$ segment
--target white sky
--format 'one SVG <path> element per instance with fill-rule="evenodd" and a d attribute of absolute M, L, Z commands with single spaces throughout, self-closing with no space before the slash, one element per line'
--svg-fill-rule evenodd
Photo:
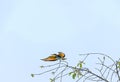
<path fill-rule="evenodd" d="M 56 53 L 60 51 L 66 53 L 66 54 L 67 59 L 71 61 L 69 63 L 74 65 L 78 60 L 79 62 L 79 55 L 77 55 L 81 53 L 98 52 L 108 54 L 112 57 L 118 59 L 120 52 L 120 37 L 119 39 L 120 33 L 120 1 L 118 0 L 19 0 L 4 0 L 0 1 L 0 57 L 0 78 L 1 76 L 0 82 L 39 82 L 44 80 L 44 82 L 49 82 L 49 78 L 45 75 L 32 78 L 30 76 L 31 73 L 39 73 L 40 71 L 39 66 L 45 63 L 39 60 L 39 59 L 43 58 L 51 54 L 52 53 Z"/>

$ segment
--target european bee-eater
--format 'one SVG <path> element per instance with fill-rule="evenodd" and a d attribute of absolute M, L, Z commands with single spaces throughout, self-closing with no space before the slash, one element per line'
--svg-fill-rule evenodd
<path fill-rule="evenodd" d="M 40 60 L 47 61 L 52 61 L 61 60 L 59 59 L 65 60 L 64 56 L 65 58 L 65 54 L 62 52 L 58 52 L 58 54 L 52 54 L 52 55 L 47 57 L 47 58 L 42 59 Z"/>

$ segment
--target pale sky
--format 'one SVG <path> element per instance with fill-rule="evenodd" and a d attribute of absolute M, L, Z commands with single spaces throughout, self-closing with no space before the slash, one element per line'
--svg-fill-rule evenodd
<path fill-rule="evenodd" d="M 69 63 L 74 65 L 78 61 L 80 56 L 78 54 L 84 53 L 97 52 L 103 53 L 107 54 L 113 58 L 118 59 L 119 56 L 120 58 L 120 1 L 118 0 L 1 0 L 0 3 L 0 59 L 0 78 L 1 76 L 0 82 L 49 82 L 49 78 L 51 78 L 46 74 L 47 75 L 38 76 L 34 78 L 31 78 L 30 74 L 33 73 L 39 73 L 40 71 L 39 66 L 44 64 L 44 62 L 40 61 L 40 59 L 50 55 L 50 54 L 59 52 L 60 51 L 64 52 Z M 70 78 L 69 82 L 73 82 Z"/>

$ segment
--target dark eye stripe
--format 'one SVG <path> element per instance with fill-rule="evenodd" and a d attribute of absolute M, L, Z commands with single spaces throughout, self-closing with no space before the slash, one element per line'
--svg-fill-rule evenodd
<path fill-rule="evenodd" d="M 58 58 L 61 58 L 61 56 L 59 55 L 55 56 Z"/>

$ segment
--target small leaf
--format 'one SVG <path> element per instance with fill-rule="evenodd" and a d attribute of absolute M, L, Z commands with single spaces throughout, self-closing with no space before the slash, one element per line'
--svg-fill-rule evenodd
<path fill-rule="evenodd" d="M 76 74 L 75 72 L 72 76 L 73 80 L 74 78 L 75 80 Z"/>
<path fill-rule="evenodd" d="M 56 80 L 53 78 L 54 79 L 50 78 L 50 82 L 54 82 Z"/>
<path fill-rule="evenodd" d="M 118 65 L 119 70 L 120 68 L 120 61 L 118 61 L 117 63 Z"/>
<path fill-rule="evenodd" d="M 83 64 L 86 64 L 82 61 L 81 61 L 76 65 L 81 68 L 83 67 Z"/>
<path fill-rule="evenodd" d="M 82 63 L 80 63 L 80 68 L 82 68 Z"/>
<path fill-rule="evenodd" d="M 117 65 L 120 65 L 120 61 L 116 62 L 119 64 Z"/>
<path fill-rule="evenodd" d="M 120 69 L 120 66 L 117 67 Z"/>
<path fill-rule="evenodd" d="M 84 63 L 80 61 L 77 65 L 77 67 L 78 65 L 81 69 Z"/>
<path fill-rule="evenodd" d="M 74 72 L 70 72 L 69 75 L 70 75 Z"/>
<path fill-rule="evenodd" d="M 31 74 L 32 77 L 34 77 L 34 74 Z"/>

